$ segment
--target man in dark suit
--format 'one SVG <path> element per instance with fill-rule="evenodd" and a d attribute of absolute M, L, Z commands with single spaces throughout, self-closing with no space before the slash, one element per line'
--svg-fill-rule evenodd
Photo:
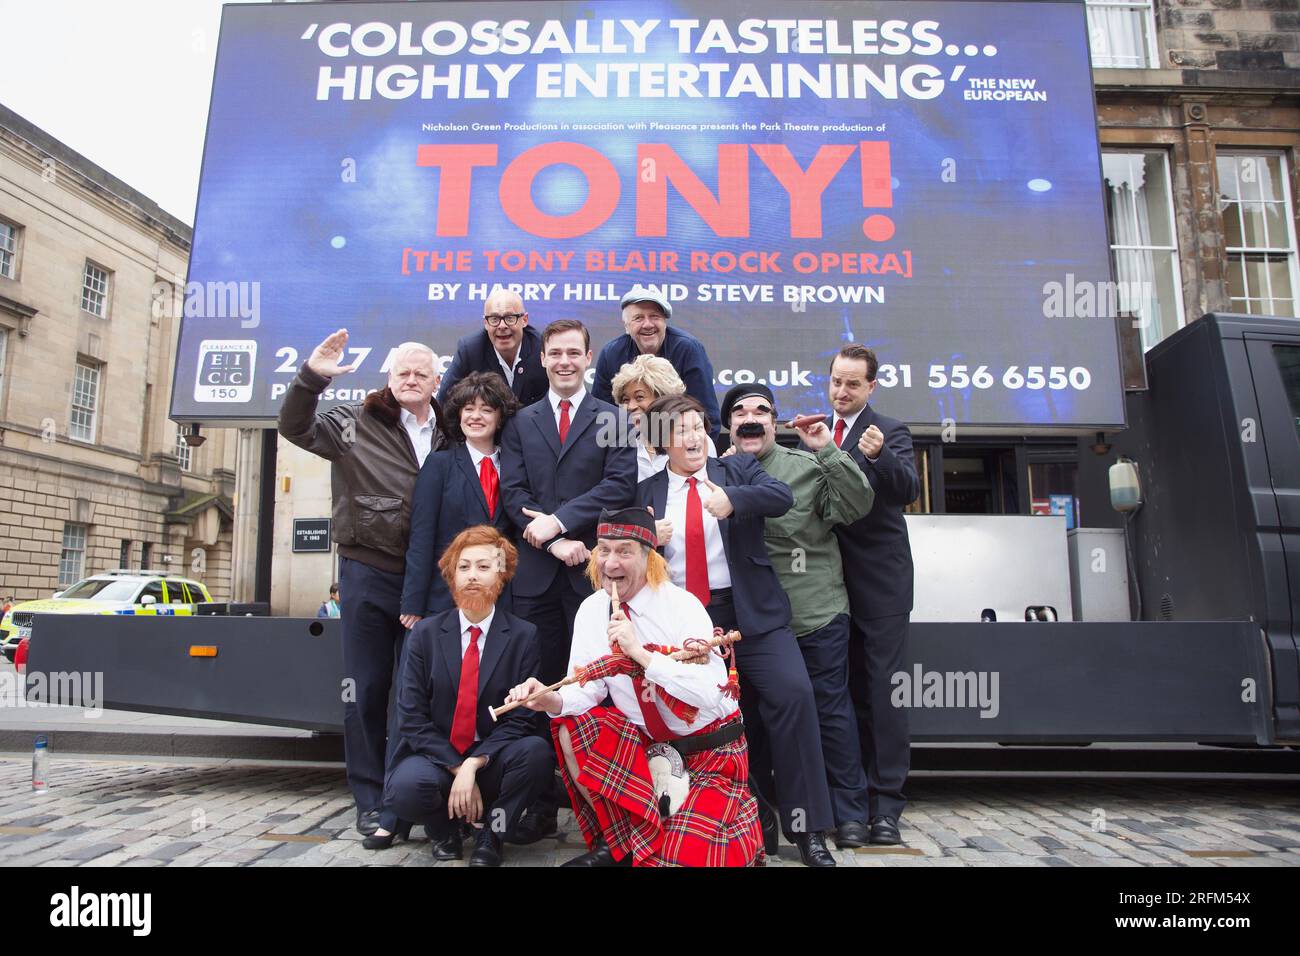
<path fill-rule="evenodd" d="M 604 345 L 597 360 L 592 394 L 603 401 L 613 402 L 612 381 L 625 364 L 644 354 L 661 356 L 670 362 L 686 387 L 686 393 L 701 403 L 708 421 L 710 438 L 717 440 L 719 432 L 719 416 L 712 366 L 703 344 L 692 336 L 667 324 L 672 312 L 672 306 L 667 297 L 652 289 L 637 285 L 621 299 L 622 319 L 626 332 Z"/>
<path fill-rule="evenodd" d="M 516 568 L 517 554 L 513 545 L 495 528 L 481 524 L 458 533 L 440 562 L 440 570 L 454 597 L 456 607 L 419 623 L 408 638 L 398 692 L 399 731 L 401 738 L 387 771 L 380 830 L 363 842 L 367 849 L 387 849 L 397 833 L 408 837 L 411 823 L 421 823 L 431 835 L 435 860 L 461 859 L 463 826 L 478 824 L 470 866 L 499 866 L 503 859 L 502 841 L 553 773 L 554 758 L 546 741 L 537 736 L 538 722 L 530 711 L 519 709 L 494 722 L 488 707 L 505 699 L 510 690 L 535 672 L 538 656 L 535 628 L 495 603 Z"/>
<path fill-rule="evenodd" d="M 472 372 L 492 372 L 503 377 L 522 406 L 529 405 L 543 398 L 548 387 L 546 374 L 540 362 L 540 336 L 529 324 L 529 317 L 521 298 L 515 293 L 499 288 L 491 293 L 485 302 L 483 330 L 460 338 L 452 361 L 443 377 L 437 398 L 443 404 L 452 388 L 465 376 Z"/>
<path fill-rule="evenodd" d="M 500 492 L 500 467 L 499 438 L 507 420 L 518 410 L 518 402 L 503 380 L 492 373 L 472 372 L 451 391 L 443 409 L 452 448 L 428 457 L 416 481 L 412 504 L 411 532 L 400 608 L 402 624 L 411 629 L 422 617 L 448 610 L 452 605 L 450 593 L 437 569 L 437 561 L 457 534 L 472 525 L 491 524 L 513 541 L 515 528 L 507 516 Z M 508 584 L 501 599 L 507 609 L 512 608 L 512 596 Z"/>
<path fill-rule="evenodd" d="M 888 845 L 901 843 L 898 823 L 906 802 L 903 790 L 910 764 L 910 741 L 906 709 L 891 705 L 892 675 L 901 670 L 910 614 L 913 606 L 913 565 L 903 507 L 917 499 L 919 485 L 910 430 L 901 422 L 878 413 L 867 403 L 877 387 L 878 360 L 872 349 L 854 344 L 844 346 L 830 363 L 828 394 L 833 413 L 830 425 L 834 444 L 850 453 L 875 491 L 874 506 L 863 519 L 835 528 L 842 553 L 851 614 L 850 685 L 859 724 L 859 737 L 868 783 L 870 843 Z"/>
<path fill-rule="evenodd" d="M 743 640 L 735 645 L 735 658 L 741 682 L 752 690 L 770 741 L 777 802 L 785 826 L 807 866 L 835 866 L 823 833 L 834 825 L 813 688 L 791 626 L 791 605 L 779 582 L 764 542 L 764 518 L 782 516 L 794 502 L 789 486 L 770 476 L 752 454 L 742 453 L 722 458 L 708 457 L 706 415 L 692 396 L 678 395 L 657 400 L 647 414 L 655 443 L 668 451 L 668 468 L 638 484 L 636 505 L 652 509 L 672 582 L 692 593 L 704 604 L 715 627 L 740 630 Z M 774 829 L 764 826 L 768 853 L 776 852 Z"/>
<path fill-rule="evenodd" d="M 565 319 L 552 322 L 542 332 L 542 361 L 550 381 L 546 397 L 513 416 L 502 433 L 502 489 L 508 516 L 522 532 L 518 573 L 513 583 L 514 613 L 536 624 L 540 647 L 539 679 L 548 684 L 563 679 L 568 664 L 573 625 L 580 603 L 593 592 L 585 570 L 601 509 L 615 511 L 632 504 L 637 472 L 635 436 L 622 410 L 585 393 L 584 377 L 591 360 L 589 331 L 578 320 Z M 555 814 L 563 795 L 557 786 L 532 809 L 516 834 L 518 842 L 530 842 L 555 832 Z"/>

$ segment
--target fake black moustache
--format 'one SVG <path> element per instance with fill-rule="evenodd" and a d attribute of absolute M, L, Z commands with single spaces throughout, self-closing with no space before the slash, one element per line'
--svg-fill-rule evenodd
<path fill-rule="evenodd" d="M 765 433 L 765 428 L 761 423 L 753 422 L 746 422 L 739 426 L 735 430 L 735 435 L 739 438 L 762 437 Z"/>

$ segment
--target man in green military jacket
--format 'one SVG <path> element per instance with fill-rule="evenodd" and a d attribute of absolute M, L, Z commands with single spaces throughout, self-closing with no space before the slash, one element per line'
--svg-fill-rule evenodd
<path fill-rule="evenodd" d="M 766 519 L 764 537 L 769 556 L 793 608 L 791 627 L 797 638 L 814 691 L 819 719 L 823 753 L 836 822 L 836 842 L 841 848 L 867 846 L 868 786 L 861 760 L 857 723 L 848 687 L 849 604 L 840 549 L 833 527 L 852 523 L 871 511 L 874 490 L 848 453 L 834 446 L 829 428 L 821 421 L 797 429 L 808 451 L 785 448 L 776 441 L 777 417 L 773 393 L 767 386 L 755 383 L 733 387 L 724 398 L 721 417 L 737 450 L 754 454 L 768 474 L 791 487 L 795 503 L 782 517 Z M 751 710 L 744 711 L 751 744 L 751 774 L 761 794 L 768 788 L 761 733 L 750 732 Z"/>

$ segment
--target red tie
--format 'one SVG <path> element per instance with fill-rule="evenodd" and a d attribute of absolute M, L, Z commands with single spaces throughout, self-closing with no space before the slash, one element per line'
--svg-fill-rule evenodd
<path fill-rule="evenodd" d="M 685 550 L 686 590 L 696 596 L 707 608 L 710 598 L 710 589 L 704 531 L 702 502 L 696 487 L 698 480 L 694 477 L 687 478 L 688 490 L 686 506 Z"/>
<path fill-rule="evenodd" d="M 495 512 L 497 504 L 499 481 L 497 472 L 489 455 L 481 459 L 479 471 L 480 480 L 487 506 L 487 511 L 490 519 Z"/>
<path fill-rule="evenodd" d="M 836 421 L 834 433 L 834 442 L 837 448 L 842 446 L 845 428 L 845 420 L 841 418 Z"/>
<path fill-rule="evenodd" d="M 668 727 L 662 717 L 654 700 L 654 693 L 641 675 L 632 678 L 633 688 L 637 698 L 645 724 L 646 733 L 657 741 L 665 741 L 673 739 L 677 736 Z M 630 621 L 632 614 L 629 605 L 625 602 L 621 602 L 621 607 L 624 614 Z"/>
<path fill-rule="evenodd" d="M 567 399 L 563 399 L 559 402 L 560 414 L 558 429 L 559 437 L 562 445 L 565 443 L 570 426 L 570 419 L 569 415 L 570 403 Z"/>
<path fill-rule="evenodd" d="M 469 630 L 471 639 L 462 659 L 462 666 L 450 741 L 452 745 L 458 753 L 464 754 L 474 742 L 476 720 L 479 667 L 478 640 L 482 632 L 478 626 L 471 626 Z"/>

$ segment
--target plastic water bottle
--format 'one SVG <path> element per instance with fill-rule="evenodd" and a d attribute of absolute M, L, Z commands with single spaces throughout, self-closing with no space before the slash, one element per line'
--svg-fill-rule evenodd
<path fill-rule="evenodd" d="M 44 735 L 36 737 L 32 765 L 32 792 L 38 794 L 45 794 L 48 790 L 47 779 L 49 756 L 47 739 Z"/>

